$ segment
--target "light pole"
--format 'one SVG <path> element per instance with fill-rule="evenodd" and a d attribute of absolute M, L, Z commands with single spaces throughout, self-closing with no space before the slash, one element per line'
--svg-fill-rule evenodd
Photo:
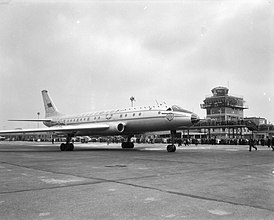
<path fill-rule="evenodd" d="M 136 102 L 135 97 L 131 96 L 130 99 L 131 103 L 131 107 L 133 107 L 133 103 L 135 100 Z"/>
<path fill-rule="evenodd" d="M 38 118 L 38 122 L 37 123 L 39 129 L 39 120 L 40 112 L 37 112 Z"/>

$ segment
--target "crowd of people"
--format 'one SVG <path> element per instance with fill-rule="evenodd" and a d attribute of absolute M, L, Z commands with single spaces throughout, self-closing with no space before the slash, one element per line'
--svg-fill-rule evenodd
<path fill-rule="evenodd" d="M 184 138 L 186 139 L 177 139 L 176 141 L 178 144 L 178 146 L 182 146 L 184 144 L 185 146 L 189 146 L 191 144 L 196 144 L 194 145 L 203 144 L 209 144 L 214 145 L 218 144 L 231 145 L 249 145 L 249 151 L 251 151 L 253 147 L 256 151 L 258 145 L 265 146 L 269 147 L 267 148 L 272 148 L 272 151 L 274 151 L 274 136 L 270 137 L 269 137 L 258 139 L 256 139 L 252 137 L 249 138 L 251 139 L 242 139 L 244 138 L 238 139 L 218 139 L 215 137 L 208 139 L 196 139 L 194 138 L 190 139 Z"/>

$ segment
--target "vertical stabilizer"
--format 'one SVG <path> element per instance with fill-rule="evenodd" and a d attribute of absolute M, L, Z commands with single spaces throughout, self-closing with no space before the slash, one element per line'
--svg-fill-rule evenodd
<path fill-rule="evenodd" d="M 51 98 L 49 95 L 47 90 L 43 90 L 42 93 L 43 100 L 45 109 L 45 116 L 48 117 L 52 117 L 61 115 L 61 114 L 56 107 Z"/>

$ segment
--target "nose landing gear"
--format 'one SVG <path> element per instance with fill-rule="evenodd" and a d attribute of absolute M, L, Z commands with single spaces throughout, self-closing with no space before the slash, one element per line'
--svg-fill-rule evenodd
<path fill-rule="evenodd" d="M 175 142 L 176 132 L 175 130 L 171 130 L 171 140 L 172 144 L 167 146 L 167 151 L 170 152 L 175 152 L 176 150 Z"/>

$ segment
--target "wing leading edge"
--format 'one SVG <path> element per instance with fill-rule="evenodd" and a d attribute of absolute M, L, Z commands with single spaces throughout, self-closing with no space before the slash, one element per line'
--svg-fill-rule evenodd
<path fill-rule="evenodd" d="M 68 133 L 75 132 L 88 131 L 95 132 L 104 130 L 109 128 L 110 126 L 107 124 L 101 124 L 95 123 L 97 124 L 90 124 L 72 125 L 67 125 L 50 127 L 31 129 L 22 129 L 8 130 L 4 130 L 0 131 L 0 134 L 12 134 L 21 133 L 23 134 L 28 133 L 47 132 L 53 132 Z"/>

